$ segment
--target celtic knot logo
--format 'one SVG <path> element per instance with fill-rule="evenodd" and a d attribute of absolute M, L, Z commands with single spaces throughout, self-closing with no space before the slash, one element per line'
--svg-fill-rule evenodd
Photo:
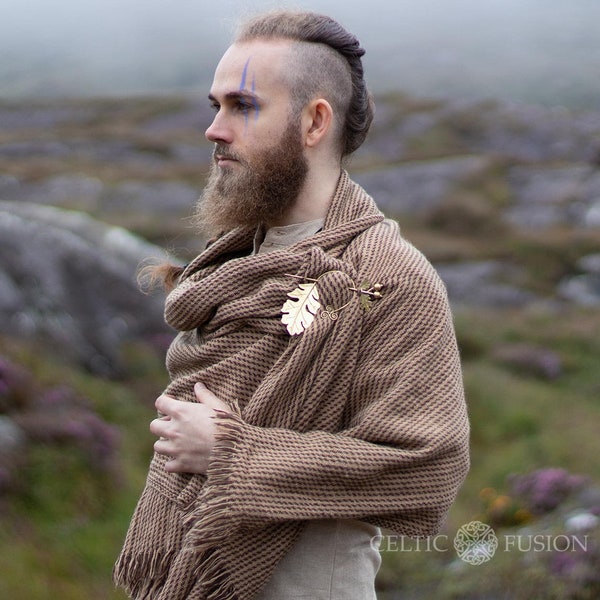
<path fill-rule="evenodd" d="M 460 559 L 472 565 L 480 565 L 490 560 L 494 555 L 498 546 L 498 539 L 490 526 L 480 521 L 473 521 L 462 526 L 458 531 L 454 539 L 454 547 Z"/>

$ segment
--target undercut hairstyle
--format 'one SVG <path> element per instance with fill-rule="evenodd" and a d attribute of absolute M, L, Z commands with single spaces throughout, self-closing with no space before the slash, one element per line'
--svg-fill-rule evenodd
<path fill-rule="evenodd" d="M 316 13 L 279 10 L 256 16 L 242 24 L 235 38 L 237 44 L 259 39 L 288 40 L 292 41 L 290 60 L 283 73 L 290 90 L 293 111 L 298 112 L 312 99 L 321 96 L 331 104 L 334 114 L 334 123 L 339 142 L 339 149 L 342 157 L 347 157 L 362 145 L 372 122 L 374 113 L 374 102 L 365 82 L 361 57 L 366 53 L 356 37 L 330 17 Z"/>

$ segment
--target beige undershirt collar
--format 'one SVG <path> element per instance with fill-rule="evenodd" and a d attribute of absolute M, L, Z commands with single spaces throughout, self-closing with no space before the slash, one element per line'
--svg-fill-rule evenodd
<path fill-rule="evenodd" d="M 257 229 L 254 239 L 254 247 L 253 254 L 266 253 L 275 251 L 290 246 L 311 236 L 318 232 L 323 227 L 324 219 L 319 219 L 311 221 L 282 226 L 272 227 L 265 231 L 262 226 Z"/>

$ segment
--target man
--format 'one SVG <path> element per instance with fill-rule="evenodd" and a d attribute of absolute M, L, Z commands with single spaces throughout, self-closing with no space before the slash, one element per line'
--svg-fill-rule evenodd
<path fill-rule="evenodd" d="M 370 197 L 342 170 L 342 161 L 364 142 L 374 110 L 364 81 L 358 40 L 330 18 L 310 13 L 275 12 L 248 21 L 220 61 L 209 96 L 216 115 L 205 135 L 215 144 L 211 175 L 199 207 L 199 221 L 216 237 L 206 250 L 183 269 L 168 266 L 160 272 L 172 289 L 166 301 L 166 320 L 180 332 L 166 355 L 171 384 L 155 403 L 160 415 L 150 427 L 158 439 L 148 478 L 115 569 L 115 579 L 133 598 L 243 600 L 308 599 L 363 600 L 375 597 L 374 581 L 379 563 L 376 540 L 382 526 L 409 537 L 436 534 L 468 469 L 468 428 L 457 348 L 444 287 L 425 258 L 401 237 L 396 224 L 385 220 Z"/>

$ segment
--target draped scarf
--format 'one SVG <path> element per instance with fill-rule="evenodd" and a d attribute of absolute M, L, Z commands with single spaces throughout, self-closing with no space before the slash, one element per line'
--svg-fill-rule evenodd
<path fill-rule="evenodd" d="M 400 236 L 397 226 L 383 217 L 370 197 L 343 172 L 321 231 L 287 249 L 251 256 L 254 230 L 237 228 L 218 239 L 184 269 L 179 285 L 166 297 L 165 318 L 179 332 L 166 354 L 170 383 L 165 392 L 180 400 L 196 402 L 192 386 L 199 380 L 230 406 L 231 413 L 218 413 L 216 440 L 206 475 L 167 473 L 164 468 L 167 457 L 155 454 L 112 576 L 135 600 L 252 600 L 310 519 L 360 519 L 410 537 L 437 533 L 468 469 L 468 425 L 458 353 L 445 288 L 425 258 Z M 281 309 L 288 295 L 303 280 L 318 279 L 320 305 L 339 310 L 333 319 L 322 309 L 302 334 L 291 337 L 281 321 Z M 382 297 L 367 303 L 358 290 L 380 283 Z"/>

